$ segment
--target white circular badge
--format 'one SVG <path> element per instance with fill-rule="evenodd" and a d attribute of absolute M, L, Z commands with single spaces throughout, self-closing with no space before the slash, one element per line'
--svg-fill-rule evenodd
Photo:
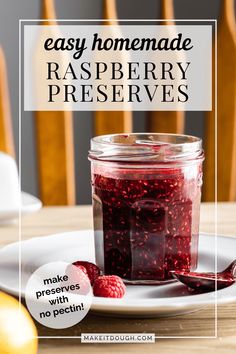
<path fill-rule="evenodd" d="M 89 279 L 83 271 L 75 266 L 64 262 L 53 262 L 44 265 L 37 269 L 29 278 L 26 288 L 25 297 L 28 310 L 37 321 L 46 326 L 52 328 L 68 328 L 80 322 L 87 314 L 91 306 L 93 294 Z"/>

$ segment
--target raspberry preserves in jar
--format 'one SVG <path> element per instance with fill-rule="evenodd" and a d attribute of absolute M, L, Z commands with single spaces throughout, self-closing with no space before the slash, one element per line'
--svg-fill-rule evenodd
<path fill-rule="evenodd" d="M 129 135 L 110 135 L 93 138 L 89 157 L 92 163 L 92 185 L 96 258 L 98 264 L 105 274 L 114 274 L 132 282 L 163 281 L 171 278 L 170 270 L 193 270 L 197 267 L 198 251 L 199 213 L 201 194 L 203 153 L 200 139 L 191 136 L 164 134 L 131 134 Z"/>

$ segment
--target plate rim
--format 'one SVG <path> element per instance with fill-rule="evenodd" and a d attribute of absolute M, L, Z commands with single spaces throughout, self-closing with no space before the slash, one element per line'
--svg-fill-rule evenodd
<path fill-rule="evenodd" d="M 216 291 L 212 292 L 186 296 L 158 298 L 136 299 L 135 304 L 133 299 L 122 298 L 124 299 L 116 299 L 100 297 L 93 297 L 93 300 L 91 310 L 102 311 L 109 310 L 110 306 L 115 311 L 119 310 L 122 312 L 127 310 L 131 312 L 138 311 L 136 310 L 142 311 L 161 308 L 165 307 L 171 310 L 177 309 L 178 310 L 184 309 L 187 307 L 194 307 L 215 304 L 224 304 L 231 303 L 236 301 L 236 283 L 228 288 L 226 288 L 218 291 L 216 296 Z M 90 234 L 93 233 L 93 229 L 84 229 L 82 230 L 78 230 L 56 233 L 48 235 L 33 237 L 22 241 L 23 244 L 44 238 L 63 237 L 80 233 L 85 232 Z M 1 289 L 15 296 L 19 296 L 19 289 L 17 290 L 4 286 L 4 284 L 0 283 L 0 289 Z M 18 245 L 20 241 L 17 241 L 0 247 L 0 253 L 9 247 L 13 247 Z M 218 234 L 216 236 L 224 239 L 233 240 L 236 244 L 236 237 L 228 235 Z M 215 237 L 215 234 L 210 233 L 200 232 L 198 236 L 210 238 Z M 24 289 L 21 292 L 21 297 L 25 297 Z M 232 291 L 233 287 L 234 293 L 232 294 L 228 294 L 229 290 Z M 174 299 L 178 298 L 178 303 L 175 303 Z M 133 287 L 137 285 L 129 285 Z"/>

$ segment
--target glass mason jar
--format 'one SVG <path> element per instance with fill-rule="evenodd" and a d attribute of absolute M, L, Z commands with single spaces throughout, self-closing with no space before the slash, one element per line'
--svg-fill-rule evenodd
<path fill-rule="evenodd" d="M 98 136 L 91 140 L 91 149 L 89 153 L 91 165 L 96 262 L 106 275 L 113 274 L 120 276 L 124 280 L 136 283 L 157 283 L 171 279 L 170 270 L 193 270 L 197 267 L 198 257 L 199 216 L 200 208 L 202 177 L 202 164 L 204 157 L 201 139 L 191 136 L 170 134 L 135 133 L 127 135 L 121 134 Z"/>

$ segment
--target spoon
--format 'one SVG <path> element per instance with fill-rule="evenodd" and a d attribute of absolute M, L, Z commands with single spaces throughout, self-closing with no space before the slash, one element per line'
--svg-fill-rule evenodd
<path fill-rule="evenodd" d="M 210 272 L 201 273 L 197 272 L 179 271 L 171 271 L 170 273 L 178 280 L 189 287 L 189 288 L 206 291 L 212 291 L 222 289 L 227 287 L 231 285 L 236 282 L 236 259 L 224 270 L 221 272 L 216 273 Z"/>

